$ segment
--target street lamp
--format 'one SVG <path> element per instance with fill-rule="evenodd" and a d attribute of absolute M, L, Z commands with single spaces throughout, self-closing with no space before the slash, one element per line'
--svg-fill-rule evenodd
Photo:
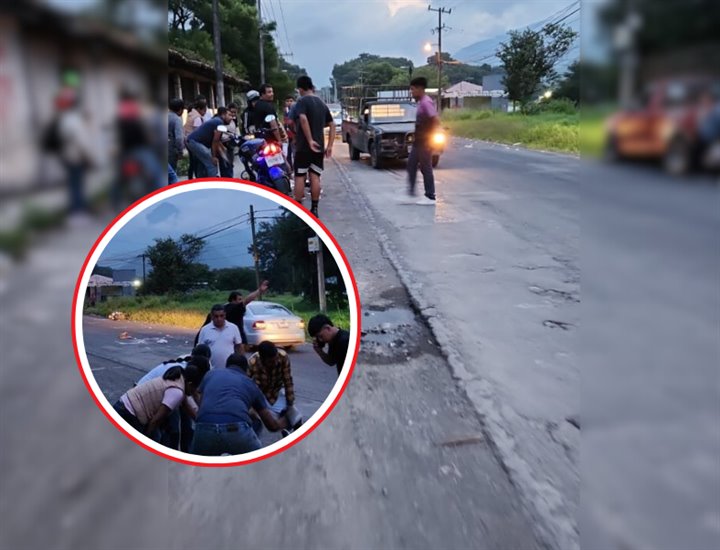
<path fill-rule="evenodd" d="M 137 289 L 138 288 L 142 285 L 142 283 L 139 279 L 135 279 L 132 283 L 133 287 Z"/>
<path fill-rule="evenodd" d="M 547 90 L 543 95 L 543 97 L 547 100 L 549 100 L 551 98 L 553 94 L 552 90 Z"/>
<path fill-rule="evenodd" d="M 424 46 L 424 50 L 429 53 L 430 52 L 432 51 L 432 45 L 430 42 L 426 42 Z"/>

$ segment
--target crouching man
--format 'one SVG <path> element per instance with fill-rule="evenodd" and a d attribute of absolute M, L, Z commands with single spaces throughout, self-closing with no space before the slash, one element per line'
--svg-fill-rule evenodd
<path fill-rule="evenodd" d="M 212 370 L 205 377 L 198 390 L 199 408 L 196 421 L 194 438 L 190 450 L 194 455 L 217 456 L 224 454 L 237 455 L 260 449 L 262 445 L 251 425 L 250 408 L 254 409 L 266 427 L 274 432 L 287 428 L 288 423 L 285 417 L 278 418 L 272 413 L 264 396 L 253 380 L 247 375 L 248 365 L 247 360 L 242 354 L 236 353 L 227 358 L 226 368 Z"/>
<path fill-rule="evenodd" d="M 171 413 L 187 402 L 186 397 L 192 395 L 201 384 L 203 377 L 203 371 L 197 366 L 189 363 L 184 369 L 179 366 L 174 366 L 168 369 L 162 376 L 140 384 L 127 391 L 114 405 L 116 412 L 130 425 L 143 434 L 156 440 L 159 440 L 159 429 L 165 422 Z"/>
<path fill-rule="evenodd" d="M 258 346 L 258 351 L 247 360 L 249 365 L 248 374 L 255 382 L 265 397 L 271 410 L 278 415 L 287 415 L 291 429 L 297 429 L 302 423 L 302 417 L 294 405 L 295 397 L 290 358 L 284 350 L 279 350 L 271 341 L 263 341 Z M 288 435 L 289 431 L 283 431 L 283 436 Z M 259 424 L 255 421 L 255 427 L 260 428 Z"/>

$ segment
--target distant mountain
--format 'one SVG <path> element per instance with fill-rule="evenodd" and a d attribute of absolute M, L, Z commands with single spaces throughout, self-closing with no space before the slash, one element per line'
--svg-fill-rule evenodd
<path fill-rule="evenodd" d="M 480 65 L 484 63 L 490 64 L 494 67 L 500 65 L 501 61 L 494 55 L 500 44 L 508 39 L 508 33 L 498 35 L 476 42 L 461 49 L 452 55 L 453 59 L 472 65 Z M 579 35 L 575 44 L 570 50 L 557 64 L 555 68 L 559 74 L 564 73 L 567 68 L 571 63 L 579 58 L 580 51 L 578 46 L 580 38 Z M 567 22 L 574 31 L 580 32 L 580 20 L 571 20 Z M 543 22 L 537 22 L 522 28 L 540 28 Z"/>

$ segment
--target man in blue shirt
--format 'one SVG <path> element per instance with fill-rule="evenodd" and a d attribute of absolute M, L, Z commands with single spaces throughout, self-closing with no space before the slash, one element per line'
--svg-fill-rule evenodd
<path fill-rule="evenodd" d="M 224 454 L 237 455 L 260 449 L 262 445 L 251 425 L 249 410 L 253 408 L 269 430 L 275 432 L 288 427 L 288 423 L 285 417 L 278 418 L 272 413 L 264 396 L 254 381 L 247 375 L 248 363 L 244 355 L 236 353 L 228 357 L 226 368 L 213 370 L 205 376 L 198 390 L 200 395 L 199 409 L 196 419 L 195 433 L 190 452 L 197 455 L 216 456 Z"/>
<path fill-rule="evenodd" d="M 219 107 L 216 116 L 204 123 L 190 134 L 187 138 L 187 149 L 194 154 L 199 164 L 197 174 L 198 177 L 219 177 L 219 167 L 220 151 L 222 146 L 221 141 L 222 134 L 216 129 L 221 125 L 228 125 L 232 120 L 232 114 L 226 107 Z"/>

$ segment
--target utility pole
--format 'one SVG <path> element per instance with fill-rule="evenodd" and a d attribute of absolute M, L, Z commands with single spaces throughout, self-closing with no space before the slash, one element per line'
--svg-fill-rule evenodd
<path fill-rule="evenodd" d="M 438 13 L 438 26 L 433 31 L 438 33 L 438 51 L 437 56 L 438 78 L 438 94 L 437 107 L 438 113 L 442 113 L 442 89 L 441 85 L 442 81 L 442 66 L 443 62 L 442 57 L 442 31 L 447 27 L 442 24 L 442 16 L 444 13 L 451 14 L 453 8 L 447 9 L 445 7 L 433 8 L 431 4 L 427 7 L 429 11 L 434 11 Z"/>
<path fill-rule="evenodd" d="M 258 255 L 256 239 L 256 233 L 255 220 L 254 209 L 253 205 L 250 205 L 250 218 L 252 238 L 253 250 L 254 263 L 256 278 L 256 282 L 257 288 L 260 288 L 259 258 Z"/>
<path fill-rule="evenodd" d="M 308 239 L 308 252 L 316 254 L 318 285 L 318 293 L 319 309 L 323 314 L 327 311 L 325 291 L 325 275 L 324 268 L 323 247 L 322 240 L 316 235 Z"/>
<path fill-rule="evenodd" d="M 142 254 L 137 256 L 137 257 L 142 258 L 142 276 L 143 286 L 145 285 L 146 281 L 146 263 L 145 265 L 146 254 Z"/>
<path fill-rule="evenodd" d="M 225 101 L 223 67 L 221 44 L 221 33 L 219 8 L 218 4 L 219 0 L 212 0 L 213 20 L 213 32 L 215 56 L 216 90 L 216 108 L 225 106 Z"/>
<path fill-rule="evenodd" d="M 261 84 L 265 83 L 265 67 L 264 54 L 263 31 L 263 25 L 261 7 L 261 0 L 257 0 L 258 23 L 259 43 L 260 74 L 260 82 Z"/>
<path fill-rule="evenodd" d="M 326 301 L 325 280 L 323 246 L 322 240 L 318 238 L 319 245 L 318 250 L 316 253 L 317 261 L 318 279 L 319 307 L 321 312 L 325 314 L 327 310 Z"/>

